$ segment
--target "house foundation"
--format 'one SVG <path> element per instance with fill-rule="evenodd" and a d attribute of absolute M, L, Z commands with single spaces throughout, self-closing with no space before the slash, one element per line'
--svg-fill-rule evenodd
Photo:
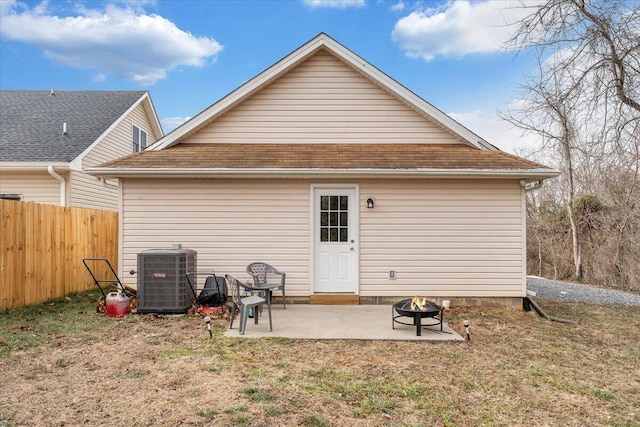
<path fill-rule="evenodd" d="M 389 296 L 379 297 L 371 296 L 363 297 L 355 295 L 325 294 L 320 294 L 309 296 L 291 296 L 287 295 L 287 303 L 296 304 L 335 305 L 391 305 L 403 299 L 407 299 L 407 296 Z M 443 297 L 429 298 L 427 295 L 427 299 L 432 300 L 441 306 L 443 300 L 450 300 L 450 307 L 498 307 L 512 309 L 520 309 L 522 306 L 522 297 Z M 281 297 L 273 296 L 273 304 L 279 304 L 283 303 Z"/>

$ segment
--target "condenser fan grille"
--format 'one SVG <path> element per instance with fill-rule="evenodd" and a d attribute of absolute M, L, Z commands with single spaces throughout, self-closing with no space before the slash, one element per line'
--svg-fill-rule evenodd
<path fill-rule="evenodd" d="M 185 249 L 177 250 L 149 250 L 138 253 L 138 311 L 142 313 L 185 313 L 190 307 L 193 299 L 192 291 L 186 278 L 186 273 L 196 271 L 196 251 Z"/>

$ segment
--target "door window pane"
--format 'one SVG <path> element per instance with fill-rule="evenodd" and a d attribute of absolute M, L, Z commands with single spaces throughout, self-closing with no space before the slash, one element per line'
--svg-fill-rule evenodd
<path fill-rule="evenodd" d="M 348 226 L 348 212 L 340 212 L 340 224 L 338 224 L 342 227 L 344 227 Z"/>
<path fill-rule="evenodd" d="M 330 209 L 336 211 L 334 210 L 338 210 L 338 196 L 330 196 Z"/>
<path fill-rule="evenodd" d="M 320 242 L 348 242 L 349 237 L 348 228 L 349 224 L 348 213 L 349 201 L 348 196 L 320 196 Z"/>
<path fill-rule="evenodd" d="M 329 208 L 329 197 L 327 196 L 321 196 L 321 210 L 323 211 L 327 211 Z"/>
<path fill-rule="evenodd" d="M 320 217 L 321 215 L 321 221 L 320 225 L 323 227 L 325 227 L 329 225 L 329 220 L 328 216 L 329 216 L 328 212 L 321 212 Z"/>
<path fill-rule="evenodd" d="M 337 226 L 338 224 L 338 212 L 330 212 L 330 226 Z"/>
<path fill-rule="evenodd" d="M 348 209 L 348 196 L 340 196 L 340 210 L 345 211 L 349 210 Z"/>

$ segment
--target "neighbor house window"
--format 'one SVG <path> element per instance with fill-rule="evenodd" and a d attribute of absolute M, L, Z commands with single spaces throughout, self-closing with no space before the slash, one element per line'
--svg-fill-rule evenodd
<path fill-rule="evenodd" d="M 133 145 L 133 151 L 134 153 L 145 149 L 147 145 L 147 133 L 141 129 L 134 125 L 133 128 L 133 133 L 132 137 Z"/>

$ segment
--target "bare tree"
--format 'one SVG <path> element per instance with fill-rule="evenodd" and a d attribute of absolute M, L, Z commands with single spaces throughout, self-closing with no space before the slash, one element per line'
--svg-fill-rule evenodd
<path fill-rule="evenodd" d="M 581 241 L 573 207 L 576 195 L 575 164 L 575 152 L 579 149 L 577 128 L 580 109 L 580 86 L 576 84 L 566 84 L 558 78 L 557 74 L 548 74 L 543 71 L 549 67 L 545 64 L 539 64 L 541 71 L 538 75 L 540 80 L 530 79 L 526 85 L 527 101 L 515 109 L 509 110 L 501 116 L 526 132 L 536 132 L 541 138 L 542 144 L 541 148 L 556 154 L 556 158 L 552 160 L 559 167 L 563 174 L 560 180 L 564 189 L 564 204 L 570 224 L 574 266 L 574 276 L 577 280 L 582 278 L 583 273 Z"/>
<path fill-rule="evenodd" d="M 614 164 L 621 166 L 620 176 L 638 177 L 638 130 L 640 126 L 640 0 L 587 1 L 583 0 L 547 0 L 542 3 L 523 2 L 522 6 L 530 11 L 529 15 L 519 23 L 509 46 L 524 50 L 532 50 L 537 54 L 538 71 L 525 79 L 523 101 L 502 114 L 504 118 L 525 131 L 539 135 L 542 142 L 541 152 L 556 154 L 550 161 L 556 164 L 564 173 L 562 178 L 556 181 L 561 187 L 570 230 L 575 278 L 581 279 L 584 273 L 581 231 L 575 209 L 576 197 L 587 188 L 602 188 L 598 181 L 597 169 L 615 170 Z M 636 181 L 625 190 L 625 197 L 617 198 L 630 207 L 637 201 L 637 186 Z M 628 220 L 617 223 L 618 242 L 631 225 Z"/>
<path fill-rule="evenodd" d="M 593 97 L 603 101 L 615 98 L 631 109 L 640 112 L 640 0 L 610 0 L 606 1 L 570 0 L 549 0 L 540 5 L 524 2 L 522 6 L 532 11 L 520 24 L 509 44 L 520 49 L 537 48 L 541 58 L 549 54 L 557 55 L 559 59 L 549 73 L 558 74 L 560 78 L 564 78 L 567 72 L 574 76 L 577 83 L 588 80 L 597 84 L 593 89 Z"/>

